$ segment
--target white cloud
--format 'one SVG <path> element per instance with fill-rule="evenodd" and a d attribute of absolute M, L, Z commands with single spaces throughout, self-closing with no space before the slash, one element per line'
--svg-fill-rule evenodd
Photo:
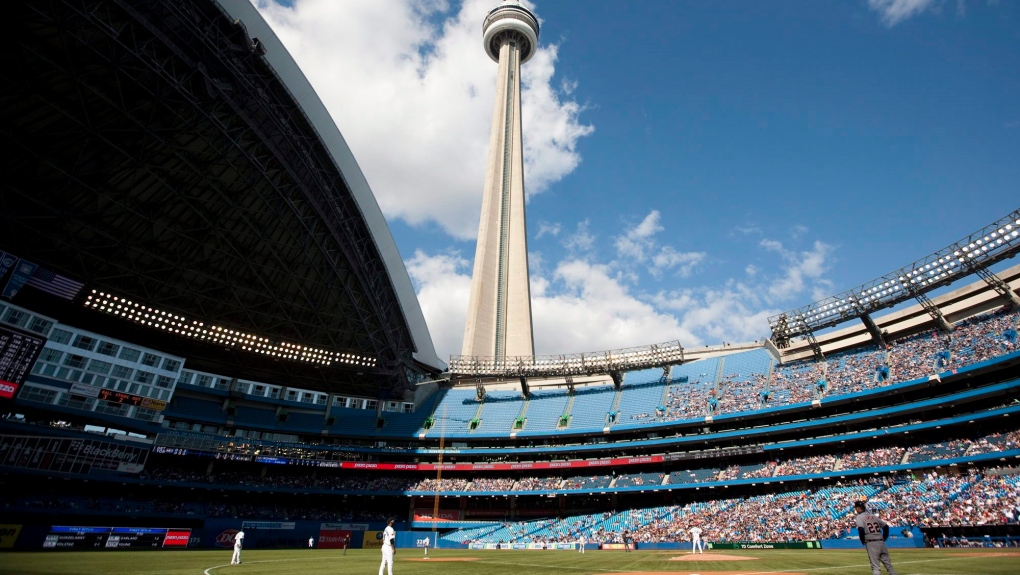
<path fill-rule="evenodd" d="M 584 254 L 572 253 L 557 262 L 542 262 L 539 254 L 532 254 L 541 265 L 533 266 L 531 284 L 536 353 L 549 354 L 607 350 L 677 340 L 686 347 L 709 343 L 753 341 L 768 334 L 767 318 L 784 310 L 790 299 L 803 299 L 808 292 L 816 299 L 831 294 L 831 282 L 824 278 L 834 247 L 816 240 L 807 250 L 795 251 L 774 240 L 763 240 L 760 245 L 780 262 L 775 266 L 745 265 L 745 281 L 727 280 L 722 287 L 691 287 L 645 294 L 637 289 L 637 273 L 615 260 L 597 262 L 596 238 L 587 232 L 587 221 L 581 221 L 574 236 L 586 247 Z M 407 263 L 440 357 L 460 352 L 470 281 L 469 263 L 458 255 L 443 254 L 431 256 L 419 252 Z M 675 259 L 681 272 L 709 257 L 705 254 L 686 255 L 664 248 L 655 255 Z"/>
<path fill-rule="evenodd" d="M 549 278 L 535 273 L 531 279 L 536 354 L 549 354 L 607 350 L 680 339 L 686 346 L 698 342 L 698 338 L 681 326 L 677 318 L 636 297 L 608 266 L 590 263 L 579 259 L 570 259 L 560 262 Z M 467 261 L 455 254 L 428 255 L 418 251 L 406 264 L 418 293 L 418 297 L 439 357 L 460 353 L 467 313 L 466 308 L 470 290 L 470 269 Z"/>
<path fill-rule="evenodd" d="M 890 27 L 894 26 L 900 22 L 923 12 L 933 7 L 938 3 L 934 0 L 868 0 L 868 4 L 871 9 L 879 13 L 883 22 Z"/>
<path fill-rule="evenodd" d="M 538 231 L 534 239 L 538 239 L 546 235 L 558 236 L 561 230 L 561 223 L 551 223 L 543 221 L 540 221 L 538 225 Z"/>
<path fill-rule="evenodd" d="M 820 241 L 815 241 L 810 250 L 798 252 L 787 250 L 781 242 L 764 238 L 759 244 L 768 251 L 779 254 L 785 262 L 783 266 L 783 275 L 773 280 L 766 288 L 772 302 L 782 302 L 801 295 L 809 288 L 814 299 L 822 299 L 817 294 L 831 290 L 831 283 L 821 277 L 829 268 L 828 258 L 834 250 L 833 246 Z"/>
<path fill-rule="evenodd" d="M 637 262 L 642 262 L 646 260 L 646 251 L 653 248 L 655 244 L 652 236 L 665 229 L 659 224 L 660 212 L 653 209 L 638 225 L 626 231 L 626 233 L 616 238 L 615 245 L 618 256 Z"/>
<path fill-rule="evenodd" d="M 470 239 L 476 236 L 494 96 L 496 66 L 481 50 L 481 22 L 492 4 L 491 0 L 466 0 L 454 14 L 447 3 L 406 0 L 296 0 L 291 7 L 265 0 L 256 0 L 256 5 L 293 56 L 336 121 L 367 178 L 385 215 L 416 226 L 433 220 L 455 238 Z M 568 98 L 574 84 L 558 82 L 560 89 L 552 88 L 558 46 L 540 42 L 540 48 L 522 70 L 526 189 L 533 196 L 575 169 L 581 160 L 575 144 L 594 129 L 579 122 L 583 107 Z"/>
<path fill-rule="evenodd" d="M 742 342 L 755 340 L 769 334 L 767 318 L 782 310 L 767 308 L 757 292 L 757 287 L 737 282 L 730 281 L 721 289 L 689 289 L 656 294 L 653 301 L 662 308 L 681 311 L 681 326 L 685 331 L 698 334 L 706 343 Z"/>
<path fill-rule="evenodd" d="M 701 252 L 681 252 L 668 245 L 660 246 L 654 237 L 665 229 L 660 223 L 661 215 L 658 210 L 651 210 L 647 216 L 637 225 L 629 229 L 622 235 L 615 238 L 614 245 L 618 259 L 615 263 L 623 269 L 629 268 L 635 263 L 649 262 L 648 272 L 654 277 L 661 277 L 663 270 L 677 269 L 677 274 L 683 277 L 689 276 L 695 268 L 705 260 L 706 254 Z"/>
<path fill-rule="evenodd" d="M 535 324 L 536 352 L 548 354 L 616 349 L 679 339 L 684 345 L 698 341 L 694 334 L 683 328 L 675 316 L 658 311 L 652 304 L 639 300 L 614 274 L 609 266 L 574 259 L 561 262 L 553 274 L 552 282 L 559 292 L 555 294 L 547 293 L 533 300 Z"/>
<path fill-rule="evenodd" d="M 677 268 L 679 275 L 683 277 L 690 276 L 695 267 L 704 261 L 706 257 L 705 252 L 679 252 L 670 246 L 663 246 L 657 254 L 651 259 L 655 267 L 649 270 L 656 277 L 661 274 L 661 269 L 672 269 Z"/>
<path fill-rule="evenodd" d="M 596 238 L 589 230 L 590 224 L 589 220 L 583 220 L 577 224 L 575 232 L 564 239 L 563 246 L 571 253 L 578 253 L 590 251 L 593 248 Z"/>
<path fill-rule="evenodd" d="M 639 225 L 628 232 L 628 235 L 635 238 L 649 238 L 659 232 L 664 231 L 664 227 L 659 224 L 660 214 L 659 210 L 652 210 L 642 221 Z"/>
<path fill-rule="evenodd" d="M 427 255 L 419 250 L 406 264 L 410 276 L 418 293 L 418 300 L 440 359 L 461 353 L 465 325 L 467 317 L 467 306 L 470 293 L 470 279 L 471 269 L 468 261 L 456 254 Z"/>

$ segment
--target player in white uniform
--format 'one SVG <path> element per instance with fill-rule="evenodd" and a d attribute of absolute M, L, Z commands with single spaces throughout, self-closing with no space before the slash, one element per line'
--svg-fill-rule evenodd
<path fill-rule="evenodd" d="M 245 536 L 243 530 L 239 530 L 234 537 L 234 547 L 231 562 L 231 564 L 241 564 L 241 552 L 243 545 L 243 540 Z"/>
<path fill-rule="evenodd" d="M 308 541 L 308 548 L 313 548 L 314 544 L 314 537 L 310 537 Z"/>
<path fill-rule="evenodd" d="M 864 501 L 857 501 L 854 505 L 856 513 L 855 522 L 860 540 L 866 547 L 873 575 L 880 575 L 880 565 L 884 565 L 888 575 L 897 575 L 897 571 L 893 568 L 885 542 L 889 534 L 889 526 L 880 518 L 867 510 Z"/>
<path fill-rule="evenodd" d="M 696 525 L 691 527 L 689 531 L 691 535 L 692 541 L 692 554 L 699 552 L 703 554 L 704 550 L 704 544 L 701 540 L 702 529 Z"/>
<path fill-rule="evenodd" d="M 424 552 L 424 559 L 428 560 L 428 551 L 430 543 L 430 539 L 429 538 L 427 534 L 423 542 Z"/>
<path fill-rule="evenodd" d="M 578 540 L 579 552 L 583 554 L 585 552 L 586 538 L 584 534 L 580 534 Z"/>
<path fill-rule="evenodd" d="M 393 575 L 392 567 L 395 550 L 395 531 L 393 528 L 394 519 L 389 519 L 382 535 L 382 561 L 379 570 L 379 575 L 383 575 L 385 567 L 389 575 Z"/>

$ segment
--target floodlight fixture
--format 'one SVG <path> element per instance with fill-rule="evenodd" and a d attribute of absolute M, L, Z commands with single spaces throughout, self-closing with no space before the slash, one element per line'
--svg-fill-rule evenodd
<path fill-rule="evenodd" d="M 450 373 L 463 376 L 501 377 L 533 377 L 573 375 L 582 373 L 590 375 L 680 364 L 684 363 L 684 351 L 678 340 L 664 343 L 627 349 L 564 355 L 494 357 L 486 356 L 451 356 L 449 366 Z"/>
<path fill-rule="evenodd" d="M 163 310 L 158 310 L 103 291 L 92 290 L 83 303 L 86 308 L 120 317 L 148 327 L 159 329 L 182 336 L 268 356 L 323 365 L 338 363 L 371 368 L 376 366 L 377 359 L 369 356 L 325 350 L 285 341 L 272 343 L 268 338 L 216 325 L 211 325 Z"/>
<path fill-rule="evenodd" d="M 774 343 L 787 342 L 792 338 L 836 325 L 897 304 L 908 299 L 922 297 L 925 293 L 954 282 L 960 278 L 976 273 L 980 275 L 995 287 L 995 275 L 983 273 L 989 266 L 1016 255 L 1020 250 L 1020 210 L 1015 210 L 1010 214 L 957 242 L 903 268 L 845 292 L 821 300 L 804 307 L 768 318 Z"/>

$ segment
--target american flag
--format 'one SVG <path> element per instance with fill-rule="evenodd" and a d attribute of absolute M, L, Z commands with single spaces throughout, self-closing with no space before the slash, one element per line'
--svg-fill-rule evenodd
<path fill-rule="evenodd" d="M 65 299 L 72 300 L 82 288 L 84 284 L 57 274 L 50 270 L 40 267 L 34 273 L 30 278 L 26 285 Z"/>

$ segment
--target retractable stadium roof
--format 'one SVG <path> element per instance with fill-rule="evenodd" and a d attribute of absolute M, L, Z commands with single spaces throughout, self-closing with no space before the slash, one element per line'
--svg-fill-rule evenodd
<path fill-rule="evenodd" d="M 402 384 L 408 369 L 442 369 L 405 268 L 370 187 L 325 107 L 271 29 L 247 0 L 23 0 L 8 6 L 16 25 L 0 63 L 0 138 L 4 143 L 0 205 L 0 249 L 85 286 L 70 302 L 26 287 L 13 300 L 74 325 L 186 356 L 190 367 L 315 389 L 363 394 Z M 182 318 L 195 333 L 181 334 L 85 305 L 93 293 Z M 285 348 L 359 358 L 355 361 L 308 362 L 271 351 Z M 197 336 L 198 325 L 249 337 L 259 348 Z"/>

